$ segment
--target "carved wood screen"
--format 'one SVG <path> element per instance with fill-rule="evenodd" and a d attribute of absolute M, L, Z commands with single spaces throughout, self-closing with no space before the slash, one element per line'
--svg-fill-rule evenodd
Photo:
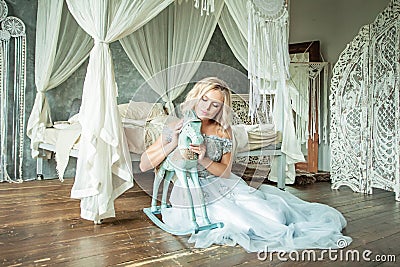
<path fill-rule="evenodd" d="M 400 22 L 399 18 L 400 0 L 392 0 L 388 7 L 380 14 L 372 24 L 362 27 L 359 33 L 342 53 L 333 70 L 333 76 L 331 82 L 331 152 L 331 170 L 332 188 L 336 189 L 343 185 L 349 186 L 353 191 L 371 194 L 374 188 L 379 188 L 395 192 L 396 200 L 400 201 L 399 191 L 400 187 L 400 141 L 399 60 Z"/>

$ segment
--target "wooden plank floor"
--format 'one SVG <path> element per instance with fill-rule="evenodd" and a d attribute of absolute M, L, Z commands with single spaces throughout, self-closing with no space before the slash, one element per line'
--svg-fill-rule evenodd
<path fill-rule="evenodd" d="M 354 193 L 346 186 L 337 191 L 331 191 L 328 181 L 304 186 L 288 187 L 287 190 L 305 200 L 324 203 L 334 207 L 341 211 L 349 222 L 344 232 L 354 239 L 349 248 L 322 257 L 317 249 L 314 254 L 323 258 L 314 261 L 293 259 L 302 253 L 284 255 L 286 262 L 279 259 L 277 254 L 269 254 L 265 260 L 259 258 L 257 253 L 247 253 L 240 247 L 215 246 L 205 249 L 195 249 L 188 242 L 188 236 L 174 236 L 164 232 L 155 226 L 143 213 L 142 209 L 150 205 L 150 197 L 146 192 L 151 186 L 151 176 L 144 174 L 134 176 L 138 183 L 116 200 L 116 218 L 107 218 L 101 226 L 80 218 L 79 201 L 69 197 L 73 179 L 68 179 L 63 183 L 57 180 L 32 181 L 19 184 L 0 183 L 0 263 L 5 266 L 179 266 L 317 266 L 396 266 L 393 257 L 400 262 L 400 220 L 399 203 L 395 201 L 393 193 L 375 189 L 373 196 Z M 371 251 L 369 262 L 362 259 L 362 253 L 367 250 Z M 387 258 L 393 262 L 379 262 L 374 260 L 376 255 Z M 361 258 L 357 261 L 352 260 L 351 253 L 358 251 Z"/>

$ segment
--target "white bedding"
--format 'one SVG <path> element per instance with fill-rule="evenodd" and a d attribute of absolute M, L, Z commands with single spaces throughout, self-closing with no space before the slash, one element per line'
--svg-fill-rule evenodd
<path fill-rule="evenodd" d="M 248 151 L 255 150 L 277 144 L 281 142 L 281 133 L 276 131 L 272 124 L 254 125 L 250 125 L 240 124 L 238 125 L 233 125 L 232 128 L 234 144 L 235 153 L 245 152 Z"/>
<path fill-rule="evenodd" d="M 63 176 L 69 160 L 71 149 L 79 149 L 79 144 L 81 128 L 79 122 L 75 121 L 68 125 L 63 125 L 63 129 L 47 128 L 44 135 L 44 143 L 55 145 L 55 156 L 57 164 L 56 168 L 60 180 L 63 181 Z M 256 150 L 270 145 L 279 143 L 281 139 L 279 133 L 274 131 L 273 125 L 235 125 L 232 127 L 234 138 L 234 154 L 252 150 Z M 133 123 L 132 121 L 123 123 L 125 135 L 126 135 L 129 151 L 135 154 L 142 154 L 148 145 L 152 143 L 160 134 L 164 126 L 169 120 L 167 116 L 162 116 L 149 121 L 137 121 Z"/>
<path fill-rule="evenodd" d="M 79 143 L 80 139 L 81 127 L 79 123 L 70 124 L 62 129 L 53 128 L 53 127 L 45 129 L 42 143 L 50 144 L 55 146 L 55 150 L 57 165 L 57 170 L 61 180 L 63 175 L 69 156 L 71 149 L 79 150 Z M 140 154 L 144 152 L 145 148 L 145 124 L 141 125 L 142 126 L 130 124 L 124 126 L 124 131 L 127 138 L 128 147 L 130 152 L 136 154 Z"/>
<path fill-rule="evenodd" d="M 46 127 L 44 134 L 43 143 L 55 145 L 57 144 L 57 140 L 59 136 L 61 136 L 63 135 L 59 133 L 62 133 L 65 129 L 47 128 Z M 75 149 L 79 149 L 79 139 L 74 142 L 73 147 Z M 79 133 L 80 133 L 80 129 L 76 129 L 75 131 Z"/>
<path fill-rule="evenodd" d="M 242 152 L 259 149 L 273 144 L 277 144 L 281 142 L 281 133 L 275 131 L 273 125 L 268 124 L 264 125 L 247 125 L 241 124 L 232 126 L 233 133 L 236 144 L 236 152 Z M 162 128 L 165 124 L 165 118 L 158 118 L 149 122 L 123 123 L 125 135 L 126 135 L 130 152 L 136 154 L 142 154 L 145 150 L 148 143 L 154 141 L 161 132 Z M 79 139 L 81 127 L 80 127 L 79 123 L 74 123 L 63 129 L 50 128 L 46 128 L 43 143 L 51 144 L 55 146 L 60 143 L 66 143 L 71 144 L 70 149 L 79 149 Z"/>
<path fill-rule="evenodd" d="M 142 154 L 149 145 L 157 139 L 165 125 L 179 118 L 168 116 L 164 113 L 162 105 L 158 103 L 132 102 L 126 104 L 122 104 L 118 106 L 120 112 L 129 151 L 134 154 Z M 50 128 L 46 128 L 43 137 L 43 143 L 54 145 L 57 164 L 57 170 L 60 180 L 63 180 L 63 175 L 69 160 L 71 149 L 79 150 L 79 144 L 81 128 L 79 121 L 79 114 L 76 114 L 67 121 L 55 122 L 54 127 Z M 234 145 L 234 154 L 258 149 L 281 142 L 281 137 L 280 133 L 276 132 L 272 124 L 256 125 L 249 125 L 241 124 L 232 126 Z"/>

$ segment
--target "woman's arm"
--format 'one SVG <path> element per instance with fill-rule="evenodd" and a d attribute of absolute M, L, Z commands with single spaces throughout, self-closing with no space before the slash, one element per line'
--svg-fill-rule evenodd
<path fill-rule="evenodd" d="M 231 173 L 232 164 L 231 159 L 231 153 L 229 152 L 223 155 L 220 162 L 215 162 L 208 158 L 209 157 L 203 157 L 200 161 L 200 158 L 198 162 L 204 167 L 212 174 L 223 178 L 229 178 L 229 177 Z"/>
<path fill-rule="evenodd" d="M 178 138 L 179 132 L 182 126 L 182 120 L 174 123 L 162 133 L 152 145 L 148 147 L 144 153 L 142 154 L 139 166 L 142 172 L 152 169 L 158 166 L 176 147 L 178 143 Z"/>

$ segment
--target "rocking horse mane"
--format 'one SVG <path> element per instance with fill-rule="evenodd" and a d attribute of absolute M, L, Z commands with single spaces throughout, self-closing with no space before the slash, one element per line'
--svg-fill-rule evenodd
<path fill-rule="evenodd" d="M 182 129 L 188 124 L 193 122 L 197 122 L 201 123 L 201 120 L 198 118 L 193 110 L 188 110 L 190 111 L 185 112 L 183 120 L 183 124 Z"/>
<path fill-rule="evenodd" d="M 204 141 L 200 131 L 201 129 L 201 121 L 196 115 L 192 109 L 184 114 L 184 118 L 183 125 L 180 132 L 178 139 L 178 149 L 180 150 L 182 157 L 188 160 L 197 160 L 197 154 L 195 154 L 191 151 L 189 149 L 190 144 L 200 145 Z"/>

